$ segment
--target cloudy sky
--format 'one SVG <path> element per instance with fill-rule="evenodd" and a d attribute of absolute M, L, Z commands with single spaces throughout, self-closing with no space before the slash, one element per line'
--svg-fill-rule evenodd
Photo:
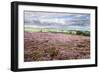
<path fill-rule="evenodd" d="M 24 11 L 24 21 L 25 25 L 32 25 L 32 27 L 37 28 L 64 28 L 62 27 L 66 28 L 64 27 L 68 28 L 66 27 L 84 28 L 82 27 L 86 28 L 89 28 L 90 26 L 90 14 L 76 13 L 68 13 L 54 12 L 40 12 L 28 11 Z"/>

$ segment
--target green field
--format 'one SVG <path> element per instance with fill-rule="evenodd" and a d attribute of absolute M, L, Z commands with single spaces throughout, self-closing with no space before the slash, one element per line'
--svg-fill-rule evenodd
<path fill-rule="evenodd" d="M 86 31 L 74 30 L 62 30 L 49 28 L 36 28 L 26 27 L 23 29 L 27 32 L 47 32 L 60 33 L 68 34 L 79 35 L 90 36 L 90 31 Z"/>
<path fill-rule="evenodd" d="M 39 28 L 35 28 L 25 27 L 25 31 L 34 32 L 67 32 L 65 31 L 54 29 L 49 28 L 51 29 L 48 28 L 42 28 L 44 29 Z"/>

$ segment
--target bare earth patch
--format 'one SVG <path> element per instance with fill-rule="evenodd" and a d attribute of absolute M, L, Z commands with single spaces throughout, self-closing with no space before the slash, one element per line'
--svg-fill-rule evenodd
<path fill-rule="evenodd" d="M 25 32 L 24 35 L 24 60 L 25 62 L 36 61 L 41 61 L 56 60 L 63 60 L 78 59 L 89 59 L 90 57 L 90 37 L 86 36 L 76 35 L 72 35 L 60 33 L 56 33 L 44 32 Z"/>

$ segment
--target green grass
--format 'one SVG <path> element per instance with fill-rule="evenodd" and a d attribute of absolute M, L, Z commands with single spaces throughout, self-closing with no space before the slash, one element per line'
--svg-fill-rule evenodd
<path fill-rule="evenodd" d="M 27 29 L 25 26 L 24 30 L 30 32 L 40 32 L 41 30 L 42 29 L 33 28 L 35 29 L 31 28 L 27 27 Z"/>
<path fill-rule="evenodd" d="M 25 27 L 24 30 L 28 32 L 52 32 L 57 33 L 58 32 L 66 34 L 78 35 L 89 36 L 90 36 L 90 31 L 85 31 L 73 30 L 63 30 L 55 29 L 43 28 L 44 29 L 39 28 L 35 28 Z"/>
<path fill-rule="evenodd" d="M 44 29 L 39 28 L 35 28 L 25 27 L 25 29 L 23 30 L 30 32 L 63 32 L 60 30 L 54 29 L 42 28 Z"/>

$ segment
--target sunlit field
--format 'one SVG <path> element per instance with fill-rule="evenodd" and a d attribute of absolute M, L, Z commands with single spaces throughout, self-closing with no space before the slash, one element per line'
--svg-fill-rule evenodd
<path fill-rule="evenodd" d="M 42 28 L 33 28 L 28 27 L 24 28 L 26 30 L 24 31 L 31 32 L 47 32 L 60 33 L 68 34 L 77 35 L 90 36 L 90 31 L 86 31 L 74 30 L 62 30 L 56 29 L 46 28 L 40 29 Z"/>

